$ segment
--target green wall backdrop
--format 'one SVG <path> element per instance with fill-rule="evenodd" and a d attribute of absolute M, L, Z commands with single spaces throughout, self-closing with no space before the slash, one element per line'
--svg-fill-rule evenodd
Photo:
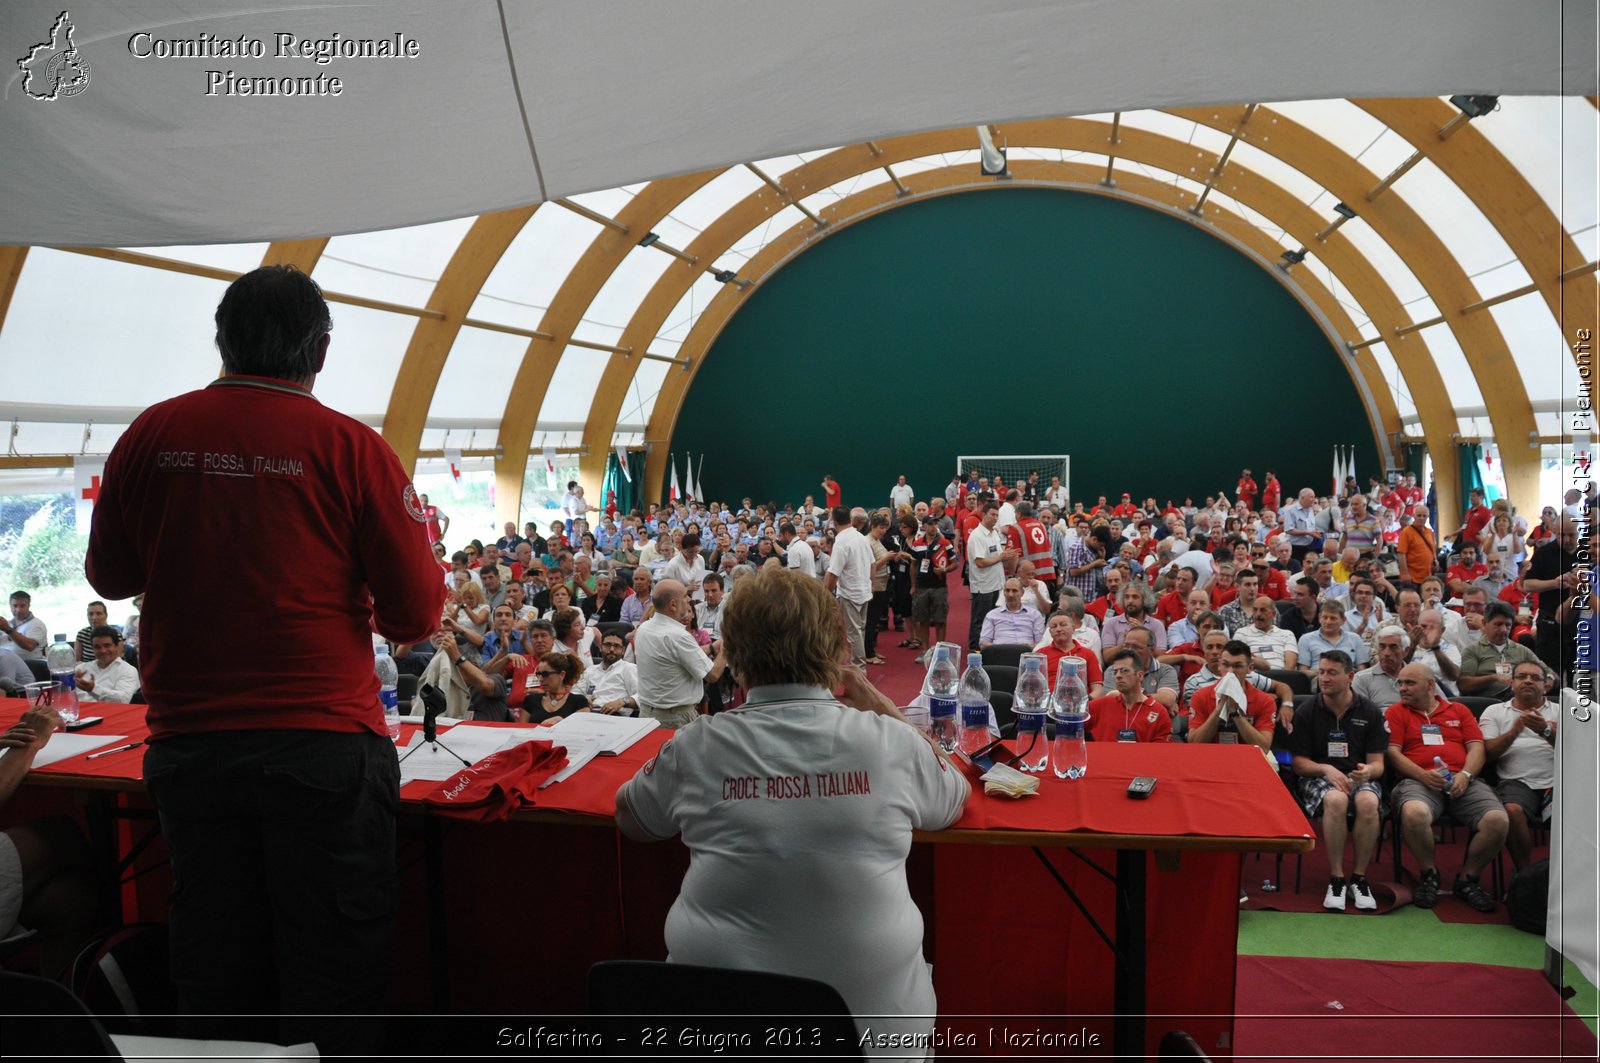
<path fill-rule="evenodd" d="M 670 444 L 681 471 L 684 454 L 705 455 L 702 482 L 709 498 L 800 500 L 829 472 L 841 482 L 847 504 L 881 505 L 902 472 L 922 498 L 942 490 L 959 454 L 1070 454 L 1072 495 L 1092 503 L 1097 494 L 1166 497 L 1232 491 L 1241 467 L 1275 468 L 1288 494 L 1304 485 L 1327 491 L 1334 443 L 1357 444 L 1357 473 L 1381 472 L 1360 395 L 1312 317 L 1275 281 L 1234 249 L 1185 222 L 1106 197 L 1041 189 L 1001 188 L 938 198 L 884 212 L 830 236 L 789 263 L 749 298 L 714 343 L 689 392 Z"/>

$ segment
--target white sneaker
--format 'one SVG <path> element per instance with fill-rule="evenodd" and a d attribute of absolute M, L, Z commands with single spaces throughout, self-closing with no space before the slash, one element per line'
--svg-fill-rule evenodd
<path fill-rule="evenodd" d="M 1350 891 L 1354 897 L 1354 907 L 1358 910 L 1376 910 L 1377 906 L 1376 900 L 1367 881 L 1363 879 L 1350 881 Z"/>
<path fill-rule="evenodd" d="M 1342 911 L 1346 909 L 1348 891 L 1346 883 L 1335 884 L 1330 881 L 1325 894 L 1323 905 L 1326 909 Z"/>
<path fill-rule="evenodd" d="M 914 663 L 919 664 L 927 664 L 931 657 L 931 650 L 928 650 L 919 655 L 915 658 Z"/>

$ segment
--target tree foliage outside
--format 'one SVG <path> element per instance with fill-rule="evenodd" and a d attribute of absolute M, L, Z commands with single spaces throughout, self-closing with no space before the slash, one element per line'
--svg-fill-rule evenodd
<path fill-rule="evenodd" d="M 77 533 L 75 509 L 71 499 L 64 497 L 43 500 L 19 525 L 11 523 L 0 535 L 0 576 L 7 586 L 32 590 L 83 582 L 84 561 L 88 538 Z M 21 500 L 7 499 L 6 510 L 15 512 L 11 503 Z"/>

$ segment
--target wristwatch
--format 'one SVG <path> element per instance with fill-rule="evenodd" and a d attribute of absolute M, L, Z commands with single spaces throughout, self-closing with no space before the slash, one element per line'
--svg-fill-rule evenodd
<path fill-rule="evenodd" d="M 1469 782 L 1474 778 L 1473 773 L 1464 769 L 1457 773 L 1458 775 L 1466 777 Z"/>

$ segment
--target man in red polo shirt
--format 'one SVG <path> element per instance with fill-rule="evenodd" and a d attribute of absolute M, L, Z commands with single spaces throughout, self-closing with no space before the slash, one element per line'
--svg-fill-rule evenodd
<path fill-rule="evenodd" d="M 1425 664 L 1413 664 L 1403 667 L 1396 681 L 1401 700 L 1388 707 L 1385 714 L 1390 734 L 1387 761 L 1395 780 L 1391 793 L 1405 841 L 1421 871 L 1412 902 L 1423 909 L 1435 906 L 1441 884 L 1436 864 L 1433 823 L 1446 814 L 1475 832 L 1451 891 L 1480 912 L 1493 912 L 1497 903 L 1479 884 L 1480 870 L 1499 853 L 1507 837 L 1509 818 L 1493 789 L 1478 778 L 1486 759 L 1485 743 L 1476 719 L 1464 705 L 1439 697 L 1433 676 Z"/>
<path fill-rule="evenodd" d="M 1125 571 L 1117 568 L 1106 568 L 1104 574 L 1105 594 L 1086 604 L 1085 609 L 1088 614 L 1095 616 L 1097 623 L 1103 625 L 1108 616 L 1120 615 L 1120 592 L 1127 578 Z"/>
<path fill-rule="evenodd" d="M 841 506 L 842 490 L 838 482 L 829 474 L 825 474 L 821 484 L 825 494 L 825 507 L 830 511 L 835 508 Z"/>
<path fill-rule="evenodd" d="M 1051 641 L 1041 651 L 1046 657 L 1048 682 L 1053 690 L 1057 680 L 1061 660 L 1069 656 L 1080 660 L 1080 675 L 1083 679 L 1089 697 L 1098 697 L 1103 687 L 1103 672 L 1096 653 L 1076 642 L 1075 637 L 1078 627 L 1077 617 L 1071 613 L 1063 611 L 1052 614 L 1047 625 L 1047 632 Z"/>
<path fill-rule="evenodd" d="M 1446 575 L 1447 584 L 1452 593 L 1458 597 L 1463 596 L 1471 585 L 1488 575 L 1488 567 L 1479 561 L 1477 547 L 1473 545 L 1464 545 L 1457 554 L 1455 563 L 1448 567 Z"/>
<path fill-rule="evenodd" d="M 1126 649 L 1113 652 L 1107 667 L 1116 691 L 1088 701 L 1089 718 L 1088 731 L 1093 740 L 1099 742 L 1168 742 L 1171 735 L 1171 720 L 1167 709 L 1143 691 L 1142 682 L 1144 670 L 1136 653 Z"/>
<path fill-rule="evenodd" d="M 1224 647 L 1219 661 L 1225 683 L 1229 672 L 1238 681 L 1245 694 L 1245 704 L 1241 707 L 1235 698 L 1223 695 L 1220 711 L 1218 689 L 1223 683 L 1212 684 L 1196 691 L 1190 700 L 1188 736 L 1189 743 L 1208 743 L 1231 744 L 1252 743 L 1270 752 L 1278 705 L 1271 695 L 1256 689 L 1247 678 L 1253 668 L 1253 656 L 1248 644 L 1232 639 Z"/>
<path fill-rule="evenodd" d="M 1237 597 L 1237 589 L 1234 584 L 1235 568 L 1231 562 L 1221 562 L 1216 565 L 1211 583 L 1208 588 L 1211 598 L 1213 611 L 1219 611 Z"/>
<path fill-rule="evenodd" d="M 1289 596 L 1287 577 L 1283 572 L 1272 568 L 1267 556 L 1253 557 L 1251 561 L 1252 569 L 1258 578 L 1258 592 L 1275 601 L 1286 601 Z"/>
<path fill-rule="evenodd" d="M 1267 469 L 1265 475 L 1265 480 L 1262 491 L 1261 509 L 1275 511 L 1280 508 L 1281 496 L 1281 483 L 1276 477 L 1273 470 Z"/>
<path fill-rule="evenodd" d="M 1250 469 L 1244 468 L 1236 486 L 1236 495 L 1239 501 L 1244 504 L 1247 510 L 1254 508 L 1254 502 L 1258 488 Z"/>
<path fill-rule="evenodd" d="M 1126 520 L 1136 515 L 1137 507 L 1131 502 L 1131 493 L 1124 492 L 1119 503 L 1111 509 L 1111 516 Z"/>
<path fill-rule="evenodd" d="M 422 643 L 438 626 L 445 591 L 428 547 L 425 509 L 395 453 L 369 426 L 321 405 L 311 392 L 329 351 L 331 319 L 319 287 L 293 266 L 268 266 L 245 274 L 229 285 L 214 316 L 223 375 L 206 387 L 151 406 L 122 434 L 108 458 L 85 561 L 90 584 L 110 599 L 149 592 L 141 623 L 140 669 L 150 731 L 143 772 L 172 862 L 171 968 L 184 1014 L 200 1019 L 186 1036 L 240 1036 L 227 1017 L 280 1012 L 284 1044 L 315 1040 L 324 1055 L 368 1055 L 381 1045 L 381 1028 L 342 1017 L 387 1013 L 398 893 L 394 842 L 400 773 L 373 666 L 373 632 L 399 643 Z M 220 645 L 213 599 L 225 585 L 229 599 L 273 645 L 267 654 L 196 651 Z M 248 544 L 248 565 L 218 545 Z"/>
<path fill-rule="evenodd" d="M 1168 626 L 1189 616 L 1188 602 L 1190 593 L 1194 590 L 1198 579 L 1198 572 L 1191 567 L 1179 568 L 1169 585 L 1172 589 L 1163 595 L 1158 602 L 1153 615 Z"/>
<path fill-rule="evenodd" d="M 1483 529 L 1490 521 L 1493 514 L 1485 503 L 1485 494 L 1483 488 L 1472 488 L 1469 493 L 1469 507 L 1464 515 L 1462 528 L 1457 531 L 1460 536 L 1458 541 L 1463 547 L 1467 544 L 1476 544 Z"/>

